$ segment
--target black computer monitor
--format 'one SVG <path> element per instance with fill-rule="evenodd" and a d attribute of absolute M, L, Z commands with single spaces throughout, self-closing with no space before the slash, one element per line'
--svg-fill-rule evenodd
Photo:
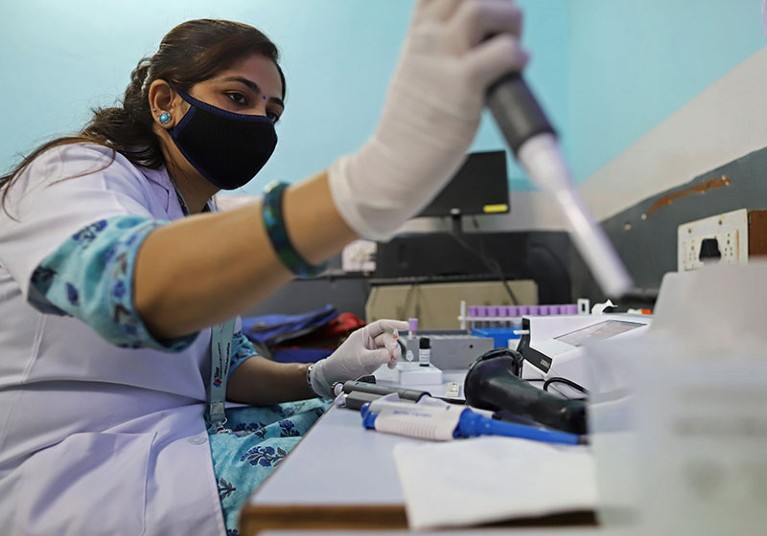
<path fill-rule="evenodd" d="M 469 154 L 463 165 L 439 195 L 426 207 L 421 212 L 418 216 L 442 217 L 449 216 L 456 218 L 465 215 L 496 214 L 509 212 L 509 187 L 508 183 L 506 151 L 490 151 L 488 152 L 477 152 Z"/>

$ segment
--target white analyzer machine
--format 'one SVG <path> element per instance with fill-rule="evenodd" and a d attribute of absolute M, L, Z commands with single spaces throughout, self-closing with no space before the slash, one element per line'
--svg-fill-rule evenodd
<path fill-rule="evenodd" d="M 530 379 L 552 380 L 548 389 L 566 396 L 580 395 L 577 390 L 557 380 L 561 378 L 578 386 L 585 390 L 590 390 L 592 373 L 587 362 L 587 346 L 598 341 L 609 339 L 628 339 L 639 336 L 649 328 L 651 316 L 638 314 L 618 313 L 606 313 L 604 314 L 548 316 L 531 316 L 522 318 L 522 335 L 517 349 L 525 359 L 522 370 L 522 378 Z"/>

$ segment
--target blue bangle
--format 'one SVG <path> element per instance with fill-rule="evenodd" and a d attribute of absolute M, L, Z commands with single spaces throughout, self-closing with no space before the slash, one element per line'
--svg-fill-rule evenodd
<path fill-rule="evenodd" d="M 262 210 L 263 222 L 272 246 L 280 261 L 292 272 L 299 277 L 304 278 L 314 277 L 326 269 L 326 264 L 316 266 L 309 263 L 297 252 L 289 238 L 283 215 L 283 194 L 289 184 L 282 182 L 274 182 L 266 186 L 263 201 Z"/>

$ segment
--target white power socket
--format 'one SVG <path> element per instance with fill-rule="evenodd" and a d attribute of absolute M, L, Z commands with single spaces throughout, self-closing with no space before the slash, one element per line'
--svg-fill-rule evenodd
<path fill-rule="evenodd" d="M 678 225 L 678 272 L 689 271 L 702 267 L 704 262 L 735 264 L 748 264 L 748 209 L 742 209 Z M 705 239 L 716 239 L 716 248 L 721 256 L 719 259 L 714 258 L 701 260 L 701 250 Z M 709 242 L 711 248 L 714 244 Z"/>

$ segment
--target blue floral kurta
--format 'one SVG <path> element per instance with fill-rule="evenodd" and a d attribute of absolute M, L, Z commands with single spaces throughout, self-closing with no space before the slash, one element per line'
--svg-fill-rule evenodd
<path fill-rule="evenodd" d="M 227 409 L 227 426 L 232 433 L 211 435 L 203 442 L 195 422 L 209 377 L 209 330 L 173 340 L 157 340 L 151 335 L 133 306 L 133 273 L 137 252 L 149 232 L 181 216 L 164 171 L 139 170 L 119 156 L 109 166 L 103 167 L 105 149 L 88 146 L 71 146 L 53 151 L 30 169 L 29 176 L 39 172 L 44 180 L 38 205 L 19 205 L 19 219 L 0 222 L 0 244 L 10 244 L 13 236 L 19 253 L 0 260 L 0 294 L 6 292 L 5 302 L 0 300 L 13 331 L 0 331 L 0 339 L 20 336 L 36 345 L 31 352 L 20 347 L 0 362 L 0 368 L 18 367 L 26 377 L 18 382 L 19 373 L 1 378 L 9 401 L 39 400 L 34 389 L 44 389 L 62 403 L 46 415 L 57 428 L 36 436 L 15 418 L 6 422 L 0 441 L 6 452 L 0 456 L 0 488 L 12 498 L 18 483 L 10 460 L 19 459 L 36 471 L 56 459 L 76 462 L 59 457 L 56 452 L 84 452 L 79 443 L 114 450 L 114 463 L 120 464 L 123 455 L 148 462 L 138 468 L 152 482 L 144 493 L 146 512 L 122 504 L 122 508 L 102 508 L 102 533 L 110 526 L 145 526 L 153 534 L 164 526 L 185 527 L 197 513 L 202 521 L 209 510 L 202 490 L 185 494 L 188 504 L 174 493 L 188 481 L 201 485 L 206 472 L 184 464 L 200 458 L 186 455 L 208 442 L 219 496 L 227 533 L 236 534 L 238 511 L 248 496 L 280 462 L 329 405 L 318 399 L 263 408 L 242 407 Z M 96 504 L 97 496 L 85 498 L 77 486 L 113 466 L 90 456 L 88 472 L 58 483 L 69 488 L 64 496 L 83 506 Z M 37 517 L 49 533 L 96 521 L 62 503 L 56 514 Z M 257 352 L 239 330 L 234 336 L 230 374 Z M 37 495 L 24 496 L 18 520 L 34 515 Z M 139 480 L 110 493 L 132 492 L 131 500 L 142 500 Z M 40 243 L 56 244 L 44 255 L 27 255 L 39 238 Z M 25 437 L 38 437 L 39 449 L 25 453 L 22 448 L 36 448 L 29 441 L 23 442 L 12 426 L 19 426 Z M 99 174 L 65 178 L 78 174 L 80 165 L 87 170 L 101 167 Z M 173 477 L 174 484 L 151 480 L 164 475 Z M 22 309 L 21 299 L 37 311 Z M 31 354 L 29 365 L 17 358 Z M 9 415 L 22 415 L 7 404 Z M 19 190 L 35 188 L 22 181 Z M 162 496 L 161 502 L 152 503 L 152 496 Z M 33 216 L 46 223 L 38 226 Z"/>
<path fill-rule="evenodd" d="M 33 284 L 46 300 L 68 314 L 80 318 L 116 345 L 130 348 L 153 347 L 162 349 L 177 350 L 186 346 L 195 336 L 162 343 L 155 340 L 144 326 L 130 299 L 132 291 L 132 273 L 138 249 L 145 237 L 159 225 L 155 222 L 133 217 L 118 217 L 99 221 L 76 233 L 40 264 L 33 276 Z M 316 399 L 262 408 L 244 407 L 227 409 L 227 428 L 231 433 L 211 434 L 210 444 L 223 512 L 228 534 L 237 534 L 239 511 L 251 493 L 285 457 L 328 406 L 326 402 Z M 241 331 L 234 335 L 229 376 L 246 359 L 258 353 Z"/>

